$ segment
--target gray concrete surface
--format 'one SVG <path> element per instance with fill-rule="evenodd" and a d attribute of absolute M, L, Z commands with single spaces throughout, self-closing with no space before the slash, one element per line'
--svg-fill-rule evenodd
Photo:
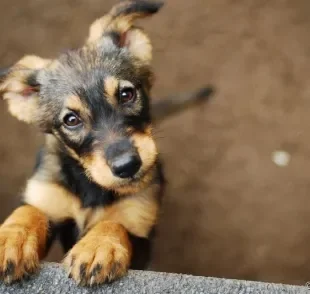
<path fill-rule="evenodd" d="M 29 280 L 9 286 L 0 284 L 0 294 L 25 294 L 29 293 L 34 294 L 40 293 L 44 294 L 69 293 L 79 294 L 90 293 L 123 293 L 132 293 L 136 294 L 145 293 L 184 293 L 188 294 L 195 293 L 217 293 L 215 294 L 233 293 L 310 293 L 306 287 L 254 282 L 201 277 L 195 276 L 153 272 L 134 271 L 130 271 L 128 275 L 122 279 L 111 284 L 93 288 L 77 287 L 73 281 L 68 279 L 61 265 L 54 263 L 45 263 L 42 267 L 41 273 Z"/>

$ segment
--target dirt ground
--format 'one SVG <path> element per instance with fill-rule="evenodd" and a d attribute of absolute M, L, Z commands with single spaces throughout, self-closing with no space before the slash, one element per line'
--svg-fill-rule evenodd
<path fill-rule="evenodd" d="M 252 0 L 169 0 L 161 13 L 144 23 L 151 35 L 155 48 L 154 65 L 157 76 L 154 97 L 161 97 L 172 93 L 195 89 L 211 82 L 218 89 L 212 100 L 205 105 L 172 118 L 158 126 L 158 143 L 165 163 L 169 186 L 165 199 L 155 251 L 153 270 L 187 273 L 198 275 L 303 284 L 310 279 L 310 140 L 308 134 L 310 124 L 309 107 L 310 84 L 308 80 L 310 69 L 310 19 L 309 14 L 310 4 L 309 0 Z M 101 15 L 116 1 L 88 0 L 33 0 L 21 1 L 1 0 L 0 23 L 0 62 L 2 66 L 9 65 L 25 54 L 33 53 L 45 57 L 53 57 L 66 48 L 79 46 L 87 35 L 88 26 L 95 18 Z M 41 139 L 32 128 L 16 121 L 7 114 L 5 103 L 0 103 L 0 141 L 1 221 L 18 202 L 18 196 L 33 165 L 35 153 Z M 284 150 L 292 156 L 287 167 L 279 167 L 270 159 L 275 150 Z M 60 255 L 54 252 L 48 260 L 58 260 Z"/>

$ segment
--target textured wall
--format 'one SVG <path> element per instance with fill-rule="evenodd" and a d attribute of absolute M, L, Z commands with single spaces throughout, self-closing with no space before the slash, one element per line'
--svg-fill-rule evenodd
<path fill-rule="evenodd" d="M 308 135 L 310 120 L 308 115 L 310 86 L 308 79 L 310 67 L 309 14 L 310 2 L 306 0 L 276 0 L 272 1 L 254 0 L 169 0 L 161 13 L 145 23 L 154 41 L 155 51 L 154 64 L 158 79 L 153 93 L 157 97 L 177 91 L 189 90 L 211 82 L 217 87 L 217 93 L 209 104 L 182 114 L 158 126 L 158 142 L 163 155 L 170 185 L 166 196 L 155 253 L 154 269 L 158 270 L 224 277 L 291 283 L 303 283 L 310 279 L 310 215 L 309 180 L 310 147 Z M 79 46 L 86 35 L 88 26 L 94 18 L 101 15 L 115 1 L 89 0 L 35 0 L 21 1 L 1 0 L 0 23 L 0 63 L 7 66 L 26 53 L 33 53 L 50 58 L 65 48 Z M 7 114 L 4 103 L 0 103 L 0 143 L 1 219 L 5 217 L 17 202 L 17 196 L 31 170 L 36 149 L 41 138 L 29 127 L 17 122 Z M 278 167 L 271 160 L 271 153 L 279 148 L 292 154 L 288 167 Z"/>

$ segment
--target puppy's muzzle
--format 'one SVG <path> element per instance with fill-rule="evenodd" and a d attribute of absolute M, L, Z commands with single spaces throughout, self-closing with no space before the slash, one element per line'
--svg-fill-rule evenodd
<path fill-rule="evenodd" d="M 120 178 L 132 178 L 139 170 L 142 164 L 141 159 L 136 149 L 130 142 L 127 138 L 122 140 L 108 146 L 105 152 L 105 154 L 108 164 L 111 169 L 112 173 L 116 176 Z"/>

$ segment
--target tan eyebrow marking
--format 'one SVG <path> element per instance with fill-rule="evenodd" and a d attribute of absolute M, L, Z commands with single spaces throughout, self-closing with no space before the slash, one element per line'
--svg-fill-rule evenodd
<path fill-rule="evenodd" d="M 117 105 L 117 101 L 116 94 L 118 87 L 118 81 L 115 77 L 109 76 L 104 81 L 104 88 L 106 95 L 107 101 L 112 105 Z"/>
<path fill-rule="evenodd" d="M 87 117 L 89 117 L 91 116 L 91 112 L 90 111 L 85 104 L 84 105 L 79 97 L 75 95 L 71 95 L 73 96 L 70 96 L 66 99 L 65 106 L 66 107 L 74 111 L 80 112 L 81 116 Z"/>

